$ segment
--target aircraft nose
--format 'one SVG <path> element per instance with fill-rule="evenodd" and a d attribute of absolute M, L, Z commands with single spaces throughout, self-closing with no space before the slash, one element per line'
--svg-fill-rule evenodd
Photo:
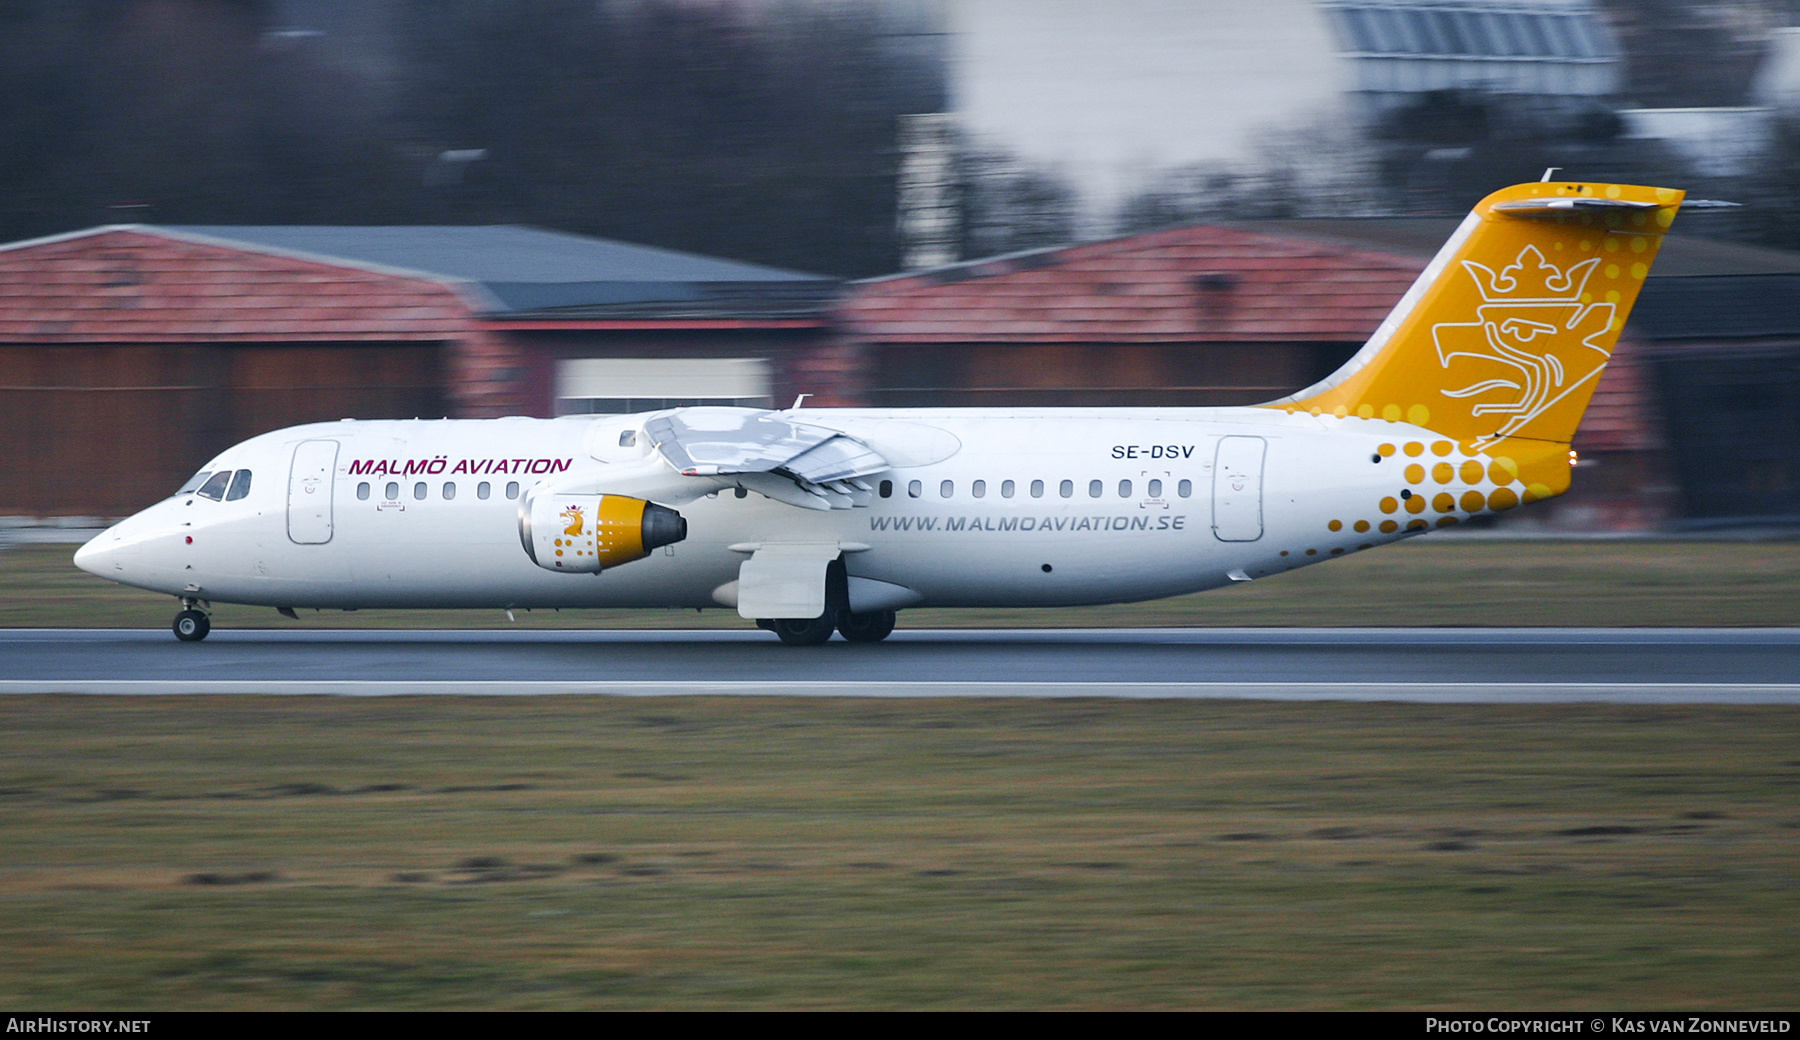
<path fill-rule="evenodd" d="M 83 544 L 74 554 L 73 561 L 76 566 L 86 572 L 99 576 L 107 576 L 112 572 L 114 559 L 118 552 L 118 540 L 110 529 Z"/>

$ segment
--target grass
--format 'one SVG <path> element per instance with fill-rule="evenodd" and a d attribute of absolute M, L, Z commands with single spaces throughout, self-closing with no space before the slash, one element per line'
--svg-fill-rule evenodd
<path fill-rule="evenodd" d="M 1445 539 L 1397 546 L 1214 592 L 1143 603 L 1096 607 L 1004 610 L 922 609 L 904 612 L 906 627 L 1009 627 L 1323 625 L 1600 625 L 1800 625 L 1800 542 L 1464 541 Z M 69 562 L 72 546 L 21 546 L 0 553 L 0 627 L 165 627 L 175 613 L 172 598 L 119 586 L 79 571 Z M 499 610 L 306 612 L 299 622 L 286 621 L 270 609 L 219 605 L 213 618 L 219 627 L 509 627 Z M 670 628 L 735 628 L 749 625 L 730 610 L 583 610 L 516 612 L 521 627 Z"/>
<path fill-rule="evenodd" d="M 0 1004 L 38 1008 L 1178 1008 L 1791 1008 L 1800 973 L 1800 710 L 1782 707 L 1446 706 L 1335 703 L 528 698 L 40 698 L 0 699 Z"/>

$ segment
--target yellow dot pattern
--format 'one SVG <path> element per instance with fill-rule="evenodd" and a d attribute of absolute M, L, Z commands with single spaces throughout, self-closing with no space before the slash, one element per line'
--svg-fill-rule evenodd
<path fill-rule="evenodd" d="M 1486 456 L 1468 442 L 1434 441 L 1381 442 L 1373 450 L 1379 460 L 1401 455 L 1421 460 L 1407 465 L 1401 473 L 1409 487 L 1404 496 L 1384 495 L 1371 502 L 1380 518 L 1328 519 L 1321 533 L 1348 539 L 1347 530 L 1363 536 L 1372 530 L 1388 536 L 1452 526 L 1472 516 L 1502 512 L 1554 493 L 1548 485 L 1536 482 L 1521 487 L 1520 465 L 1508 456 Z M 1374 547 L 1373 542 L 1331 544 L 1336 538 L 1326 537 L 1326 544 L 1281 551 L 1281 556 L 1294 558 L 1289 567 Z M 1429 494 L 1415 489 L 1429 480 L 1444 487 Z M 1403 510 L 1413 518 L 1392 518 Z"/>
<path fill-rule="evenodd" d="M 1552 464 L 1567 467 L 1567 451 L 1521 455 L 1525 463 L 1509 455 L 1487 454 L 1470 441 L 1427 437 L 1419 440 L 1376 442 L 1357 449 L 1366 466 L 1373 455 L 1376 471 L 1391 481 L 1392 494 L 1375 494 L 1364 500 L 1369 513 L 1357 517 L 1356 510 L 1319 522 L 1316 541 L 1280 550 L 1280 571 L 1371 548 L 1419 532 L 1450 527 L 1479 516 L 1497 514 L 1562 492 L 1567 486 L 1566 469 L 1559 473 Z M 1387 459 L 1405 462 L 1396 474 Z M 1366 540 L 1372 532 L 1379 532 L 1380 541 Z"/>

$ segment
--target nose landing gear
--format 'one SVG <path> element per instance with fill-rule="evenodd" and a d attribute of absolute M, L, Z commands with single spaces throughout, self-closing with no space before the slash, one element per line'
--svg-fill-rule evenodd
<path fill-rule="evenodd" d="M 177 639 L 184 642 L 195 642 L 205 639 L 210 631 L 210 616 L 198 607 L 199 601 L 185 597 L 182 602 L 184 608 L 175 617 L 171 627 Z"/>

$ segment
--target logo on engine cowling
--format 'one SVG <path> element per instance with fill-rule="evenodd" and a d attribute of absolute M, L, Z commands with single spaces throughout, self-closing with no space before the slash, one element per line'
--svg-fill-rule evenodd
<path fill-rule="evenodd" d="M 560 518 L 565 524 L 563 533 L 568 536 L 579 536 L 583 534 L 585 523 L 585 518 L 581 506 L 572 504 L 565 507 L 560 514 Z"/>

